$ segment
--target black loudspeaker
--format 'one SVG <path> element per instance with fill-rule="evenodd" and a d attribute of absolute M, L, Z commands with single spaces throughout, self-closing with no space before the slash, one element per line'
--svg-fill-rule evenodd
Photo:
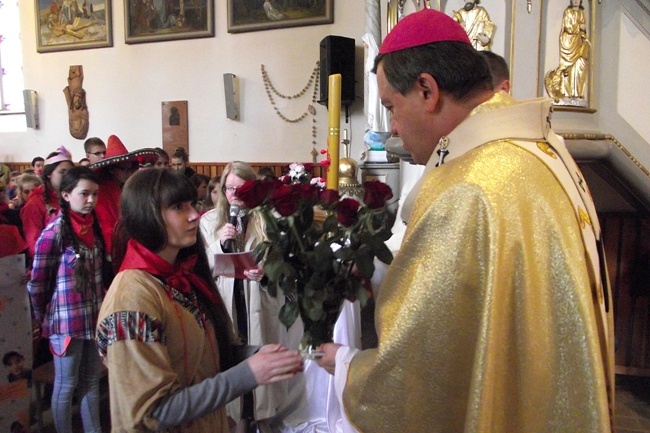
<path fill-rule="evenodd" d="M 318 103 L 327 106 L 328 102 L 328 89 L 329 75 L 340 73 L 342 75 L 341 96 L 341 104 L 345 106 L 351 105 L 355 98 L 355 40 L 351 38 L 336 36 L 326 36 L 320 43 L 320 98 Z"/>

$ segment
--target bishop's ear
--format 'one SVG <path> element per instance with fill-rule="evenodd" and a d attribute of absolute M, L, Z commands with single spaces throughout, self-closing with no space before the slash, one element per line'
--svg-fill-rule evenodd
<path fill-rule="evenodd" d="M 439 98 L 439 89 L 436 81 L 431 75 L 426 73 L 422 73 L 418 78 L 415 85 L 420 93 L 421 93 L 425 101 L 430 104 L 436 105 Z"/>

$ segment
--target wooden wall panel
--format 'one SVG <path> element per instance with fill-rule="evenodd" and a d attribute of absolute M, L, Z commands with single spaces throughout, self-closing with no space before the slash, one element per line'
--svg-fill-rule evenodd
<path fill-rule="evenodd" d="M 219 176 L 223 173 L 223 170 L 227 163 L 225 162 L 203 162 L 199 163 L 189 163 L 189 166 L 194 169 L 197 173 L 204 174 L 210 177 Z M 261 166 L 265 166 L 270 167 L 275 172 L 276 176 L 280 176 L 288 172 L 288 167 L 290 163 L 284 162 L 255 162 L 250 164 L 257 172 Z M 22 172 L 27 168 L 31 167 L 31 163 L 19 162 L 14 162 L 10 163 L 4 163 L 14 170 Z M 314 165 L 312 171 L 313 176 L 326 178 L 326 166 Z"/>
<path fill-rule="evenodd" d="M 650 376 L 650 219 L 633 216 L 601 215 L 604 245 L 607 256 L 607 264 L 612 286 L 615 327 L 615 342 L 616 368 L 618 373 Z"/>

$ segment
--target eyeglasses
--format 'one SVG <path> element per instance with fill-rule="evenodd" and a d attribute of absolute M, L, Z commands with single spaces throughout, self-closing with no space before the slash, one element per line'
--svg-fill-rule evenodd
<path fill-rule="evenodd" d="M 239 186 L 234 187 L 232 186 L 226 186 L 222 187 L 223 192 L 226 194 L 231 194 L 236 193 L 236 192 L 240 187 L 241 189 L 241 185 Z"/>
<path fill-rule="evenodd" d="M 91 154 L 95 156 L 105 156 L 106 152 L 107 151 L 99 151 L 95 152 L 91 152 L 88 154 Z"/>

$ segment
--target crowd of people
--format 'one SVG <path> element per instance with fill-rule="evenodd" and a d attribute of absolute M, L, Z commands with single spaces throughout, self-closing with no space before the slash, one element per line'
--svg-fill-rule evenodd
<path fill-rule="evenodd" d="M 426 8 L 399 21 L 383 42 L 373 65 L 382 104 L 391 112 L 391 131 L 425 172 L 402 203 L 400 218 L 408 227 L 395 258 L 376 290 L 377 348 L 366 349 L 328 342 L 320 347 L 323 357 L 308 364 L 296 349 L 303 329 L 299 320 L 287 330 L 277 318 L 285 299 L 266 293 L 263 266 L 256 264 L 237 277 L 220 273 L 215 263 L 217 255 L 250 251 L 267 239 L 263 218 L 240 201 L 236 193 L 245 182 L 274 174 L 254 171 L 247 162 L 230 162 L 219 179 L 197 174 L 188 166 L 189 156 L 181 147 L 170 156 L 161 148 L 128 151 L 118 137 L 88 139 L 85 150 L 89 165 L 76 164 L 63 146 L 34 164 L 34 174 L 13 174 L 2 215 L 8 223 L 18 212 L 30 273 L 28 288 L 34 312 L 53 357 L 56 376 L 52 398 L 53 417 L 57 433 L 70 433 L 72 398 L 76 388 L 85 432 L 100 432 L 98 394 L 101 360 L 107 367 L 112 431 L 237 432 L 372 432 L 611 431 L 613 415 L 611 299 L 600 244 L 600 231 L 589 191 L 561 139 L 540 120 L 550 117 L 549 100 L 517 101 L 510 96 L 507 66 L 502 60 L 475 50 L 465 31 L 451 16 Z M 330 385 L 334 392 L 319 401 L 314 396 Z"/>

